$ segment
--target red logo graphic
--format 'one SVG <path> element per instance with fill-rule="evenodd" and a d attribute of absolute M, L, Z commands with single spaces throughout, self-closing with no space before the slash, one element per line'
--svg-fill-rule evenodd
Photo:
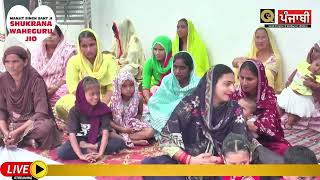
<path fill-rule="evenodd" d="M 312 20 L 311 10 L 278 10 L 278 24 L 295 25 L 311 25 L 311 18 Z"/>
<path fill-rule="evenodd" d="M 31 176 L 30 169 L 30 165 L 31 167 L 32 162 L 6 162 L 1 165 L 1 174 L 4 176 Z"/>

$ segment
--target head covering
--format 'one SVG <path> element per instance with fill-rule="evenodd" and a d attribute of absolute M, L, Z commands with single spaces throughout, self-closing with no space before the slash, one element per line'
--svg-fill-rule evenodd
<path fill-rule="evenodd" d="M 283 84 L 283 75 L 282 62 L 282 58 L 280 52 L 278 48 L 274 37 L 269 29 L 261 26 L 256 29 L 255 32 L 260 29 L 261 29 L 265 30 L 268 36 L 269 42 L 270 45 L 274 56 L 275 56 L 277 71 L 277 76 L 275 77 L 274 88 L 275 90 L 280 92 L 282 90 Z M 250 51 L 248 57 L 252 59 L 256 59 L 257 57 L 258 50 L 255 43 L 255 33 L 254 33 Z M 266 64 L 265 65 L 266 67 Z"/>
<path fill-rule="evenodd" d="M 4 51 L 0 51 L 2 53 L 8 48 L 13 46 L 17 46 L 21 47 L 27 51 L 28 51 L 28 48 L 15 37 L 16 36 L 12 34 L 8 34 L 8 35 L 9 36 L 5 37 L 5 40 L 4 45 L 2 50 Z M 4 65 L 2 64 L 0 64 L 0 73 L 6 71 Z M 0 55 L 1 58 L 3 58 L 3 53 L 1 57 Z"/>
<path fill-rule="evenodd" d="M 30 55 L 29 51 L 28 51 L 23 48 L 19 46 L 11 46 L 6 49 L 4 53 L 3 60 L 4 64 L 5 59 L 8 55 L 13 54 L 17 55 L 21 57 L 27 61 L 27 65 L 24 67 L 20 86 L 17 88 L 14 80 L 8 71 L 4 73 L 3 77 L 8 84 L 7 85 L 3 85 L 5 90 L 10 96 L 5 100 L 9 101 L 8 105 L 13 107 L 7 107 L 7 109 L 12 109 L 16 113 L 23 115 L 26 115 L 34 113 L 34 108 L 33 102 L 31 94 L 32 90 L 35 88 L 37 80 L 43 81 L 42 77 L 41 77 L 37 71 L 30 66 Z M 52 110 L 50 106 L 49 100 L 47 95 L 48 107 L 39 108 L 37 113 L 41 113 L 49 115 L 51 118 L 55 118 L 53 116 Z"/>
<path fill-rule="evenodd" d="M 246 132 L 243 119 L 239 119 L 241 114 L 241 109 L 236 101 L 228 101 L 216 107 L 213 106 L 213 99 L 216 87 L 218 81 L 224 74 L 233 73 L 233 72 L 227 65 L 219 64 L 210 69 L 201 79 L 198 85 L 191 95 L 185 96 L 175 109 L 162 132 L 163 137 L 161 142 L 168 146 L 178 146 L 194 156 L 206 152 L 214 153 L 215 152 L 220 152 L 220 148 L 223 140 L 231 131 L 241 133 Z"/>
<path fill-rule="evenodd" d="M 218 64 L 213 68 L 208 71 L 208 73 L 206 73 L 206 77 L 204 76 L 201 80 L 197 88 L 193 93 L 193 96 L 198 97 L 200 102 L 198 107 L 196 108 L 198 113 L 200 113 L 205 123 L 209 130 L 216 130 L 226 125 L 225 123 L 227 123 L 229 119 L 224 116 L 227 114 L 232 112 L 228 112 L 229 107 L 232 108 L 232 101 L 229 101 L 217 107 L 213 107 L 213 98 L 215 94 L 216 85 L 219 79 L 225 74 L 229 73 L 233 73 L 233 71 L 227 66 L 222 64 Z M 183 100 L 188 99 L 187 97 Z"/>
<path fill-rule="evenodd" d="M 132 42 L 132 38 L 136 38 L 134 40 L 140 47 L 138 48 L 142 49 L 142 47 L 140 40 L 137 38 L 135 29 L 132 22 L 128 19 L 125 19 L 123 22 L 122 21 L 118 27 L 115 21 L 113 24 L 113 27 L 112 27 L 115 37 L 118 41 L 116 46 L 114 47 L 115 49 L 116 58 L 119 58 L 123 56 L 121 55 L 127 56 L 129 48 L 130 42 L 131 40 Z"/>
<path fill-rule="evenodd" d="M 114 54 L 121 69 L 121 71 L 130 71 L 138 81 L 142 79 L 142 74 L 143 66 L 145 61 L 145 57 L 143 48 L 141 40 L 140 40 L 135 31 L 133 24 L 130 20 L 126 19 L 118 26 L 114 21 L 112 28 L 114 33 L 114 37 L 111 47 L 111 53 Z"/>
<path fill-rule="evenodd" d="M 52 86 L 57 84 L 60 81 L 65 78 L 65 74 L 67 62 L 71 56 L 75 54 L 76 50 L 75 46 L 72 45 L 68 43 L 65 39 L 63 34 L 62 33 L 60 37 L 60 41 L 57 45 L 51 57 L 49 58 L 48 59 L 46 44 L 46 39 L 42 41 L 39 47 L 35 49 L 33 53 L 32 52 L 31 61 L 32 65 L 39 73 L 44 79 L 48 87 L 52 87 Z"/>
<path fill-rule="evenodd" d="M 155 94 L 151 97 L 148 103 L 148 108 L 150 112 L 151 120 L 151 124 L 153 128 L 159 132 L 161 132 L 162 128 L 163 128 L 170 117 L 171 113 L 181 100 L 187 95 L 191 94 L 194 89 L 198 84 L 200 79 L 195 75 L 195 66 L 193 66 L 193 69 L 190 74 L 189 84 L 181 89 L 179 82 L 176 78 L 173 72 L 173 62 L 172 64 L 171 73 L 164 78 L 159 88 Z M 184 51 L 184 53 L 188 53 L 192 57 L 188 52 Z M 192 58 L 193 65 L 194 63 Z"/>
<path fill-rule="evenodd" d="M 265 73 L 265 69 L 263 65 L 260 61 L 249 61 L 254 64 L 257 69 L 258 74 L 257 81 L 257 94 L 256 99 L 257 109 L 255 113 L 253 113 L 257 116 L 257 120 L 253 123 L 257 128 L 257 133 L 259 136 L 258 141 L 263 145 L 272 150 L 281 154 L 289 144 L 284 138 L 284 134 L 283 130 L 281 126 L 281 122 L 279 113 L 277 109 L 277 99 L 274 92 L 273 88 L 268 85 L 268 81 Z M 248 94 L 244 92 L 240 86 L 232 96 L 232 99 L 238 100 L 244 97 L 248 97 Z"/>
<path fill-rule="evenodd" d="M 113 95 L 111 99 L 112 106 L 111 106 L 113 114 L 113 120 L 120 125 L 125 126 L 127 127 L 129 122 L 130 118 L 136 117 L 138 113 L 139 97 L 139 93 L 138 86 L 135 80 L 135 79 L 131 73 L 127 71 L 122 71 L 124 72 L 119 73 L 117 77 L 113 82 L 114 92 L 113 90 Z M 123 103 L 121 90 L 123 83 L 127 80 L 128 80 L 134 83 L 134 86 L 135 90 L 133 95 L 129 101 L 129 104 L 126 108 Z"/>
<path fill-rule="evenodd" d="M 151 48 L 152 54 L 151 61 L 153 61 L 155 66 L 153 67 L 155 71 L 161 74 L 161 77 L 158 86 L 160 85 L 163 78 L 165 76 L 170 73 L 170 71 L 172 60 L 172 43 L 170 39 L 166 36 L 158 36 L 154 41 L 152 44 L 152 50 Z M 160 64 L 153 52 L 153 50 L 156 45 L 159 45 L 163 47 L 165 51 L 166 55 L 163 65 Z"/>
<path fill-rule="evenodd" d="M 111 107 L 113 115 L 113 120 L 114 122 L 122 127 L 127 128 L 132 128 L 135 132 L 140 131 L 144 128 L 150 127 L 149 126 L 149 125 L 140 119 L 137 119 L 136 116 L 138 115 L 140 99 L 139 94 L 138 85 L 135 80 L 135 79 L 131 73 L 127 71 L 122 71 L 124 72 L 120 72 L 116 79 L 114 80 L 113 85 L 114 88 L 113 95 L 111 98 L 111 102 L 112 106 Z M 122 94 L 121 91 L 123 83 L 127 80 L 128 80 L 134 83 L 134 86 L 135 90 L 133 95 L 129 101 L 128 102 L 124 102 L 122 98 Z M 128 147 L 133 147 L 134 145 L 132 141 L 127 133 L 120 133 Z"/>
<path fill-rule="evenodd" d="M 74 58 L 79 62 L 79 69 L 80 73 L 79 77 L 82 78 L 86 76 L 90 76 L 96 78 L 102 86 L 106 86 L 113 83 L 112 82 L 115 76 L 110 76 L 109 70 L 110 71 L 115 71 L 115 72 L 111 74 L 115 74 L 118 70 L 117 68 L 113 69 L 110 69 L 110 61 L 114 61 L 113 56 L 109 54 L 102 54 L 100 43 L 99 39 L 97 35 L 92 29 L 88 28 L 81 30 L 81 33 L 85 31 L 91 32 L 94 36 L 96 40 L 97 46 L 97 53 L 93 66 L 90 62 L 81 51 L 80 48 L 80 43 L 79 41 L 77 42 L 78 54 L 73 57 Z M 70 92 L 70 87 L 69 90 Z"/>
<path fill-rule="evenodd" d="M 136 34 L 135 29 L 132 22 L 128 19 L 126 19 L 120 24 L 119 29 L 119 31 L 121 43 L 122 49 L 123 47 L 123 52 L 124 54 L 128 53 L 127 51 L 129 47 L 129 43 L 132 36 Z"/>
<path fill-rule="evenodd" d="M 313 60 L 313 58 L 320 58 L 320 41 L 318 41 L 318 42 L 314 44 L 314 45 L 310 50 L 307 56 L 307 62 L 311 64 Z M 313 57 L 312 55 L 314 51 L 317 51 L 319 55 L 319 57 Z"/>
<path fill-rule="evenodd" d="M 90 128 L 88 136 L 88 142 L 93 144 L 96 143 L 99 133 L 101 119 L 100 118 L 105 115 L 111 113 L 111 111 L 109 107 L 104 103 L 103 104 L 100 100 L 95 106 L 90 105 L 87 101 L 85 96 L 85 92 L 83 84 L 83 80 L 81 80 L 78 85 L 77 87 L 76 94 L 76 98 L 75 105 L 79 110 L 82 114 L 86 115 L 89 119 L 90 124 Z"/>
<path fill-rule="evenodd" d="M 258 75 L 257 80 L 258 78 L 257 85 L 257 92 L 256 100 L 257 108 L 265 108 L 263 109 L 275 108 L 277 104 L 275 93 L 275 92 L 272 87 L 271 88 L 268 84 L 268 80 L 265 71 L 264 65 L 259 61 L 251 60 L 247 60 L 250 62 L 254 64 L 257 69 Z M 240 86 L 237 96 L 246 97 L 249 95 L 243 91 L 241 86 Z"/>
<path fill-rule="evenodd" d="M 194 59 L 195 66 L 197 67 L 196 70 L 196 74 L 198 77 L 202 77 L 207 71 L 210 68 L 208 56 L 205 45 L 202 40 L 200 36 L 196 30 L 191 20 L 187 20 L 188 26 L 188 32 L 187 47 L 187 51 L 191 54 Z M 174 54 L 180 51 L 179 48 L 179 43 L 180 39 L 178 35 L 176 33 L 176 37 L 173 43 L 173 47 L 172 50 L 173 54 Z"/>
<path fill-rule="evenodd" d="M 27 66 L 25 67 L 30 67 L 30 54 L 27 50 L 20 46 L 9 46 L 11 47 L 7 47 L 4 53 L 2 60 L 3 64 L 5 64 L 6 55 L 7 56 L 13 54 L 18 56 L 23 59 L 24 62 L 27 61 Z"/>

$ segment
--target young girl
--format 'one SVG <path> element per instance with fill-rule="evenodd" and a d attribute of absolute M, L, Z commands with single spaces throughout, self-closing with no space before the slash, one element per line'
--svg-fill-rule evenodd
<path fill-rule="evenodd" d="M 100 40 L 96 33 L 91 29 L 88 28 L 81 31 L 78 37 L 77 41 L 78 53 L 74 56 L 69 59 L 67 64 L 66 71 L 66 82 L 68 89 L 69 94 L 65 95 L 58 100 L 55 105 L 55 110 L 59 118 L 66 121 L 68 118 L 68 114 L 70 110 L 74 105 L 75 99 L 76 99 L 75 94 L 78 83 L 86 76 L 90 76 L 95 78 L 99 81 L 100 85 L 101 101 L 107 104 L 109 104 L 112 93 L 112 82 L 118 73 L 118 66 L 114 58 L 111 54 L 103 54 L 101 49 Z"/>
<path fill-rule="evenodd" d="M 306 117 L 311 117 L 316 110 L 314 102 L 313 91 L 313 83 L 317 82 L 318 84 L 320 81 L 320 59 L 312 61 L 311 66 L 308 62 L 304 61 L 297 66 L 296 72 L 290 85 L 285 89 L 282 92 L 277 99 L 278 106 L 288 114 L 288 119 L 286 125 L 285 123 L 285 128 L 290 129 L 296 122 L 299 118 Z"/>
<path fill-rule="evenodd" d="M 121 138 L 109 137 L 109 131 L 111 130 L 110 123 L 112 119 L 112 114 L 110 108 L 105 104 L 100 101 L 100 85 L 97 79 L 87 76 L 77 85 L 75 106 L 71 108 L 68 118 L 69 118 L 68 125 L 69 139 L 58 151 L 59 158 L 66 160 L 80 159 L 91 163 L 95 162 L 105 154 L 110 154 L 114 152 L 117 152 L 125 147 L 124 141 Z"/>
<path fill-rule="evenodd" d="M 125 141 L 128 147 L 133 147 L 134 144 L 139 145 L 147 145 L 148 143 L 147 139 L 151 138 L 153 135 L 153 129 L 145 122 L 141 119 L 143 110 L 143 99 L 139 97 L 138 86 L 135 79 L 131 73 L 127 71 L 122 71 L 113 82 L 114 89 L 114 93 L 111 99 L 112 106 L 111 107 L 113 115 L 113 122 L 111 122 L 111 126 L 118 131 Z"/>
<path fill-rule="evenodd" d="M 224 164 L 239 165 L 246 165 L 250 164 L 251 160 L 251 144 L 247 138 L 243 135 L 239 134 L 231 133 L 227 135 L 227 137 L 223 140 L 222 151 L 222 155 L 224 163 Z M 256 179 L 256 180 L 260 179 L 259 177 L 255 177 L 247 176 L 248 177 L 235 176 L 229 177 L 231 176 L 227 176 L 223 177 L 223 180 L 247 180 Z"/>

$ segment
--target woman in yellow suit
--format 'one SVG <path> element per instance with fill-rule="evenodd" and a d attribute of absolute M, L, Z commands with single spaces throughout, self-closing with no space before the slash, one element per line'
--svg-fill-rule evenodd
<path fill-rule="evenodd" d="M 210 68 L 208 56 L 207 51 L 205 45 L 202 40 L 195 28 L 192 22 L 183 18 L 178 21 L 177 28 L 177 34 L 175 40 L 173 41 L 172 48 L 172 55 L 176 54 L 176 53 L 181 51 L 185 51 L 189 52 L 192 56 L 194 60 L 196 72 L 196 75 L 201 78 L 208 70 Z"/>
<path fill-rule="evenodd" d="M 258 27 L 255 31 L 252 42 L 251 49 L 249 53 L 248 57 L 239 57 L 234 59 L 232 63 L 234 65 L 236 78 L 238 74 L 238 69 L 245 60 L 249 59 L 258 60 L 262 62 L 264 66 L 268 81 L 268 84 L 274 89 L 277 94 L 281 92 L 283 88 L 283 76 L 282 59 L 274 37 L 269 29 L 262 27 Z"/>
<path fill-rule="evenodd" d="M 68 62 L 66 72 L 66 83 L 68 88 L 69 94 L 66 95 L 59 99 L 55 106 L 55 110 L 59 118 L 65 120 L 67 119 L 69 110 L 74 106 L 75 100 L 75 92 L 78 84 L 84 77 L 89 76 L 96 78 L 99 82 L 101 86 L 100 89 L 101 98 L 104 103 L 108 104 L 112 95 L 113 88 L 112 83 L 118 72 L 119 67 L 111 54 L 102 54 L 99 40 L 95 32 L 91 29 L 83 29 L 79 35 L 78 40 L 78 54 L 72 57 Z"/>

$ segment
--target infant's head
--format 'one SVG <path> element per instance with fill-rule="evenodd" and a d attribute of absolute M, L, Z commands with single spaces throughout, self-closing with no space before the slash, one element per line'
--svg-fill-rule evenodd
<path fill-rule="evenodd" d="M 253 114 L 256 110 L 256 102 L 250 99 L 245 97 L 245 98 L 240 99 L 238 102 L 241 107 L 242 107 L 243 111 L 243 113 L 244 117 L 248 117 L 247 118 L 252 115 L 253 115 Z"/>

